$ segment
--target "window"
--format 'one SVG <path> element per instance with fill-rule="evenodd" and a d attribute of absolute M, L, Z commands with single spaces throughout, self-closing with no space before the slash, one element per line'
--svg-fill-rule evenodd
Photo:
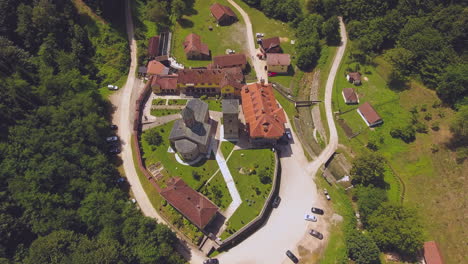
<path fill-rule="evenodd" d="M 229 120 L 229 123 L 232 123 L 232 120 Z"/>

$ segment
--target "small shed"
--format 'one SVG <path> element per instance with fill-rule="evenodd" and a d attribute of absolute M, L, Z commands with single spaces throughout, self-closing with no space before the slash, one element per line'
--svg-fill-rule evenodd
<path fill-rule="evenodd" d="M 347 74 L 346 77 L 349 82 L 354 84 L 355 85 L 360 85 L 361 83 L 361 73 L 357 72 L 351 72 Z"/>
<path fill-rule="evenodd" d="M 362 118 L 369 127 L 372 127 L 380 124 L 384 122 L 383 121 L 382 119 L 374 109 L 369 102 L 364 102 L 357 110 L 357 111 Z"/>
<path fill-rule="evenodd" d="M 214 3 L 210 8 L 211 13 L 213 16 L 217 21 L 219 25 L 228 25 L 233 23 L 237 21 L 237 17 L 230 7 L 222 5 L 218 3 Z"/>
<path fill-rule="evenodd" d="M 359 102 L 359 98 L 357 94 L 353 88 L 344 88 L 342 92 L 342 95 L 344 100 L 346 104 L 358 104 Z"/>

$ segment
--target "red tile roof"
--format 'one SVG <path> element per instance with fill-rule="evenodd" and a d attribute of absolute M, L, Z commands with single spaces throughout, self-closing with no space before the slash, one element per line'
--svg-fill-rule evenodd
<path fill-rule="evenodd" d="M 201 42 L 201 39 L 199 35 L 192 33 L 186 37 L 186 38 L 184 42 L 184 49 L 185 53 L 187 53 L 191 51 L 195 51 L 205 55 L 208 56 L 210 55 L 209 50 L 207 45 Z"/>
<path fill-rule="evenodd" d="M 442 264 L 444 263 L 439 250 L 436 242 L 434 241 L 424 242 L 424 258 L 426 262 L 426 264 Z"/>
<path fill-rule="evenodd" d="M 359 107 L 358 109 L 370 125 L 374 124 L 382 120 L 381 118 L 371 105 L 367 101 L 360 106 Z"/>
<path fill-rule="evenodd" d="M 275 53 L 269 53 L 267 56 L 267 65 L 278 66 L 289 66 L 291 62 L 290 56 L 289 54 Z"/>
<path fill-rule="evenodd" d="M 354 89 L 352 88 L 344 88 L 342 92 L 344 97 L 345 97 L 345 102 L 348 103 L 358 103 L 358 97 Z"/>
<path fill-rule="evenodd" d="M 348 73 L 348 74 L 351 80 L 355 80 L 360 81 L 361 79 L 361 74 L 358 72 L 352 72 Z"/>
<path fill-rule="evenodd" d="M 273 38 L 264 39 L 262 40 L 261 45 L 265 52 L 268 53 L 277 53 L 281 52 L 280 43 L 280 38 L 278 37 L 271 37 Z"/>
<path fill-rule="evenodd" d="M 222 5 L 218 3 L 214 3 L 210 8 L 210 10 L 212 14 L 218 21 L 225 15 L 232 17 L 236 17 L 237 18 L 236 14 L 234 13 L 230 7 Z"/>
<path fill-rule="evenodd" d="M 242 66 L 246 65 L 247 62 L 246 57 L 244 54 L 231 54 L 229 55 L 223 55 L 215 56 L 213 59 L 213 67 L 217 67 L 222 68 L 237 66 Z"/>
<path fill-rule="evenodd" d="M 168 70 L 170 70 L 161 63 L 155 60 L 152 60 L 148 63 L 147 68 L 147 74 L 150 75 L 155 75 L 168 74 Z"/>
<path fill-rule="evenodd" d="M 207 198 L 190 187 L 180 178 L 171 178 L 166 188 L 161 191 L 160 193 L 166 200 L 189 220 L 198 227 L 202 229 L 211 221 L 218 211 L 218 207 Z"/>
<path fill-rule="evenodd" d="M 173 90 L 177 89 L 177 84 L 178 76 L 176 75 L 165 75 L 159 76 L 161 75 L 157 75 L 151 78 L 151 86 L 156 85 L 160 86 L 162 90 Z"/>
<path fill-rule="evenodd" d="M 199 84 L 203 83 L 207 84 L 209 83 L 218 85 L 226 74 L 229 75 L 235 80 L 239 82 L 243 81 L 243 77 L 242 70 L 238 67 L 233 68 L 219 69 L 187 69 L 179 70 L 178 73 L 179 76 L 178 81 L 180 83 L 186 84 L 188 83 Z"/>
<path fill-rule="evenodd" d="M 148 50 L 148 54 L 151 58 L 152 57 L 158 56 L 159 52 L 159 43 L 160 37 L 158 36 L 154 36 L 149 39 Z"/>
<path fill-rule="evenodd" d="M 242 103 L 242 108 L 251 138 L 256 138 L 277 139 L 283 135 L 285 131 L 284 123 L 286 123 L 286 118 L 283 109 L 279 107 L 276 101 L 271 84 L 263 85 L 259 83 L 254 83 L 245 86 L 241 91 Z"/>

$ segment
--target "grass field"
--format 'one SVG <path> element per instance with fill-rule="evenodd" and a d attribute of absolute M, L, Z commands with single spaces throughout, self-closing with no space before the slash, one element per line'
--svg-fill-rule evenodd
<path fill-rule="evenodd" d="M 232 199 L 230 195 L 222 174 L 219 171 L 213 178 L 213 179 L 201 188 L 199 191 L 207 197 L 219 207 L 222 209 L 226 209 L 232 201 Z"/>
<path fill-rule="evenodd" d="M 165 105 L 167 101 L 166 99 L 156 98 L 158 99 L 153 99 L 152 104 L 153 105 Z"/>
<path fill-rule="evenodd" d="M 353 86 L 344 79 L 345 68 L 349 66 L 346 62 L 341 66 L 336 80 L 333 101 L 334 111 L 349 111 L 341 116 L 354 131 L 363 130 L 361 134 L 350 140 L 345 135 L 342 129 L 338 128 L 340 143 L 351 147 L 354 155 L 363 152 L 369 139 L 376 139 L 380 142 L 378 152 L 384 156 L 388 163 L 393 169 L 394 173 L 384 178 L 391 186 L 388 194 L 390 199 L 397 199 L 398 177 L 402 180 L 405 188 L 404 204 L 417 208 L 423 223 L 428 231 L 427 240 L 436 240 L 447 263 L 460 263 L 468 261 L 462 246 L 465 237 L 461 222 L 464 217 L 464 211 L 461 206 L 467 198 L 463 195 L 466 178 L 461 177 L 468 167 L 468 163 L 460 164 L 456 163 L 455 155 L 448 146 L 451 135 L 449 129 L 449 125 L 454 113 L 451 109 L 439 106 L 439 100 L 434 92 L 413 81 L 408 84 L 408 89 L 398 90 L 392 90 L 387 84 L 386 79 L 391 68 L 382 58 L 375 59 L 376 67 L 371 66 L 361 67 L 361 71 L 369 80 L 357 88 L 361 103 L 369 101 L 384 120 L 383 126 L 372 129 L 368 129 L 353 107 L 344 105 L 340 89 Z M 428 127 L 428 133 L 417 133 L 415 141 L 408 144 L 398 139 L 392 138 L 389 133 L 393 127 L 409 123 L 411 116 L 410 109 L 417 109 L 419 121 Z M 431 130 L 431 126 L 437 122 L 440 129 L 436 131 Z M 430 116 L 429 120 L 424 119 L 426 115 Z"/>
<path fill-rule="evenodd" d="M 273 177 L 274 167 L 274 153 L 269 149 L 251 149 L 247 150 L 238 150 L 234 151 L 227 163 L 238 189 L 243 202 L 232 216 L 227 223 L 228 227 L 225 232 L 220 236 L 223 240 L 252 220 L 259 214 L 271 189 L 271 183 L 265 184 L 261 183 L 258 175 L 261 171 L 265 171 L 272 181 Z M 255 170 L 256 173 L 246 174 L 250 170 Z"/>
<path fill-rule="evenodd" d="M 225 159 L 227 159 L 229 155 L 232 151 L 235 146 L 235 144 L 229 141 L 223 141 L 221 144 L 221 151 Z"/>
<path fill-rule="evenodd" d="M 182 111 L 178 109 L 151 109 L 151 115 L 154 116 L 158 117 L 170 115 L 179 113 Z"/>
<path fill-rule="evenodd" d="M 222 112 L 222 100 L 220 99 L 205 99 L 204 102 L 207 103 L 210 111 L 215 111 Z"/>
<path fill-rule="evenodd" d="M 146 166 L 160 162 L 164 168 L 162 172 L 164 176 L 160 183 L 163 187 L 165 183 L 170 177 L 180 177 L 191 187 L 196 190 L 200 188 L 216 171 L 219 168 L 214 158 L 203 160 L 192 166 L 183 165 L 177 162 L 175 158 L 175 154 L 168 153 L 167 151 L 170 144 L 168 138 L 174 122 L 174 121 L 161 126 L 156 127 L 151 129 L 157 130 L 162 137 L 162 144 L 154 148 L 148 144 L 145 139 L 145 135 L 149 130 L 143 132 L 141 143 L 143 150 L 143 156 Z M 199 179 L 193 176 L 193 172 L 195 172 L 199 175 Z"/>
<path fill-rule="evenodd" d="M 186 105 L 188 100 L 186 99 L 169 99 L 168 101 L 168 105 Z"/>
<path fill-rule="evenodd" d="M 206 66 L 212 61 L 206 60 L 187 60 L 184 51 L 183 43 L 187 35 L 194 33 L 199 35 L 203 43 L 207 44 L 212 56 L 225 54 L 225 49 L 234 49 L 238 53 L 244 53 L 245 26 L 243 25 L 242 17 L 238 14 L 236 9 L 232 7 L 232 9 L 237 15 L 240 20 L 229 26 L 218 26 L 209 9 L 211 5 L 217 2 L 224 5 L 230 6 L 226 0 L 195 0 L 193 14 L 189 16 L 183 16 L 182 20 L 177 22 L 173 33 L 172 52 L 177 61 L 187 67 L 189 66 L 196 67 Z M 210 25 L 213 30 L 208 30 Z"/>

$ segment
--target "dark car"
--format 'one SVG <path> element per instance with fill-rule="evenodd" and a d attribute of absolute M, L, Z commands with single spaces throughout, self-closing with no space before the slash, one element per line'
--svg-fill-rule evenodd
<path fill-rule="evenodd" d="M 298 263 L 299 261 L 297 257 L 289 250 L 287 250 L 286 253 L 286 255 L 290 258 L 293 263 Z"/>
<path fill-rule="evenodd" d="M 311 209 L 312 213 L 323 215 L 324 213 L 324 211 L 322 209 L 313 207 Z"/>
<path fill-rule="evenodd" d="M 109 127 L 113 130 L 117 130 L 118 128 L 118 126 L 114 124 L 113 124 Z"/>
<path fill-rule="evenodd" d="M 309 232 L 309 234 L 321 240 L 323 239 L 323 234 L 313 229 L 312 228 Z"/>
<path fill-rule="evenodd" d="M 218 259 L 213 259 L 209 258 L 211 259 L 207 259 L 202 263 L 205 264 L 219 264 L 219 263 Z"/>
<path fill-rule="evenodd" d="M 276 196 L 275 199 L 274 199 L 272 204 L 273 208 L 277 208 L 279 205 L 281 201 L 281 198 L 278 196 Z"/>
<path fill-rule="evenodd" d="M 109 152 L 109 153 L 114 154 L 119 154 L 121 151 L 120 147 L 114 147 L 110 149 Z"/>

